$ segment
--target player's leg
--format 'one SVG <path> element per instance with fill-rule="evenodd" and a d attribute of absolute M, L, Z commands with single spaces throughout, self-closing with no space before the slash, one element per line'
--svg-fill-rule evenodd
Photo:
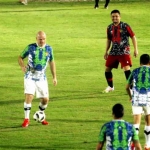
<path fill-rule="evenodd" d="M 33 101 L 35 90 L 35 81 L 28 79 L 24 79 L 24 84 L 25 92 L 24 90 L 25 94 L 24 109 L 24 114 L 25 116 L 23 124 L 22 122 L 22 127 L 27 127 L 29 124 L 30 114 L 32 99 Z"/>
<path fill-rule="evenodd" d="M 25 5 L 27 5 L 27 0 L 21 0 L 21 3 Z"/>
<path fill-rule="evenodd" d="M 131 73 L 130 66 L 124 66 L 123 69 L 124 69 L 124 73 L 126 78 L 127 81 Z"/>
<path fill-rule="evenodd" d="M 136 130 L 137 134 L 139 134 L 139 131 L 141 119 L 141 114 L 138 114 L 134 115 L 134 124 L 133 124 Z"/>
<path fill-rule="evenodd" d="M 25 98 L 24 107 L 24 113 L 25 117 L 24 121 L 22 125 L 22 127 L 27 127 L 29 125 L 30 113 L 31 107 L 31 103 L 33 99 L 34 95 L 30 94 L 25 94 Z"/>
<path fill-rule="evenodd" d="M 105 72 L 105 76 L 108 86 L 103 92 L 103 93 L 107 93 L 113 91 L 114 90 L 113 79 L 112 69 L 114 68 L 118 68 L 119 63 L 116 59 L 116 56 L 111 56 L 109 55 L 106 61 L 105 67 L 106 65 Z"/>
<path fill-rule="evenodd" d="M 141 113 L 143 112 L 143 108 L 139 106 L 132 106 L 132 110 L 134 118 L 134 123 L 133 124 L 136 130 L 137 134 L 139 133 L 140 124 L 141 120 Z"/>
<path fill-rule="evenodd" d="M 129 77 L 131 72 L 130 69 L 130 68 L 132 65 L 131 59 L 130 55 L 122 55 L 119 57 L 119 61 L 121 64 L 121 68 L 125 69 L 124 70 L 124 72 L 126 79 L 126 81 Z"/>
<path fill-rule="evenodd" d="M 106 67 L 105 72 L 105 76 L 108 86 L 109 87 L 105 87 L 107 88 L 103 91 L 103 93 L 107 93 L 113 91 L 114 90 L 113 81 L 113 75 L 111 69 L 112 71 L 112 68 Z"/>
<path fill-rule="evenodd" d="M 45 81 L 40 81 L 36 82 L 36 88 L 37 86 L 36 91 L 36 97 L 39 98 L 40 98 L 41 102 L 40 100 L 39 107 L 40 112 L 41 111 L 45 111 L 45 110 L 47 107 L 49 100 L 49 96 L 48 87 L 47 80 L 43 80 Z M 48 123 L 45 119 L 42 123 L 44 125 L 48 125 Z"/>
<path fill-rule="evenodd" d="M 111 0 L 106 0 L 104 8 L 107 9 L 108 9 L 108 5 L 110 1 Z"/>
<path fill-rule="evenodd" d="M 138 133 L 139 135 L 139 130 L 140 126 L 141 118 L 142 107 L 136 106 L 132 106 L 132 110 L 134 118 L 134 121 L 133 126 L 135 127 L 137 135 Z M 131 150 L 135 150 L 135 147 L 133 143 L 131 145 Z"/>
<path fill-rule="evenodd" d="M 42 111 L 44 111 L 47 107 L 49 99 L 46 97 L 45 98 L 41 98 L 41 102 L 39 104 L 39 109 Z"/>
<path fill-rule="evenodd" d="M 46 98 L 41 98 L 41 103 L 39 104 L 39 108 L 41 111 L 45 111 L 45 110 L 47 107 L 49 99 L 45 97 Z M 49 123 L 45 120 L 43 121 L 42 122 L 43 125 L 48 125 Z"/>
<path fill-rule="evenodd" d="M 94 8 L 97 9 L 99 6 L 99 0 L 95 0 L 95 4 Z"/>
<path fill-rule="evenodd" d="M 120 57 L 119 61 L 121 64 L 121 68 L 123 68 L 126 80 L 128 80 L 129 77 L 131 73 L 131 68 L 130 68 L 132 65 L 132 63 L 130 55 L 123 55 L 121 56 Z M 131 84 L 130 89 L 132 89 L 132 85 Z"/>
<path fill-rule="evenodd" d="M 145 141 L 145 150 L 150 150 L 150 107 L 144 107 L 145 111 L 145 125 L 144 129 Z"/>
<path fill-rule="evenodd" d="M 112 68 L 108 67 L 106 67 L 105 72 L 105 77 L 107 81 L 107 83 L 112 89 L 113 87 L 113 79 Z"/>

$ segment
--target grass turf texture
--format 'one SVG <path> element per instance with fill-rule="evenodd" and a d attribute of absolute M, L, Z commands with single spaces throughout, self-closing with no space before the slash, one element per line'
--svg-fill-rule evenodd
<path fill-rule="evenodd" d="M 133 119 L 131 112 L 131 107 L 125 89 L 126 82 L 122 69 L 113 70 L 114 78 L 115 91 L 108 94 L 102 94 L 101 91 L 107 86 L 104 75 L 105 63 L 103 57 L 105 49 L 106 33 L 106 26 L 111 23 L 110 12 L 113 9 L 118 9 L 121 11 L 122 21 L 129 23 L 136 34 L 138 43 L 139 53 L 138 58 L 133 58 L 133 68 L 139 67 L 139 56 L 143 53 L 149 53 L 149 39 L 150 35 L 149 18 L 150 18 L 149 9 L 150 4 L 148 1 L 134 2 L 126 1 L 122 2 L 116 1 L 110 3 L 108 10 L 103 9 L 104 2 L 100 2 L 100 8 L 97 10 L 93 9 L 95 2 L 72 2 L 68 3 L 62 2 L 29 2 L 29 5 L 25 6 L 14 0 L 7 0 L 7 2 L 0 0 L 0 26 L 1 32 L 0 37 L 1 41 L 0 48 L 0 112 L 0 150 L 6 149 L 13 150 L 13 149 L 22 150 L 26 149 L 31 150 L 35 149 L 38 150 L 69 150 L 74 149 L 91 150 L 96 148 L 99 131 L 102 124 L 112 119 L 111 112 L 111 106 L 118 102 L 124 104 L 125 108 L 125 115 L 124 119 L 132 123 Z M 17 58 L 21 51 L 30 43 L 35 42 L 35 36 L 38 30 L 44 30 L 47 34 L 47 42 L 53 47 L 54 51 L 57 70 L 58 85 L 54 87 L 49 69 L 47 69 L 47 74 L 49 82 L 51 100 L 46 111 L 47 119 L 51 124 L 48 126 L 43 126 L 32 119 L 33 114 L 38 108 L 39 100 L 35 99 L 32 104 L 30 127 L 22 129 L 21 124 L 24 118 L 23 105 L 24 100 L 23 87 L 23 74 L 17 62 Z M 140 133 L 140 140 L 143 147 L 144 143 L 143 127 L 144 121 L 142 122 Z M 133 47 L 131 43 L 131 52 L 133 57 Z"/>

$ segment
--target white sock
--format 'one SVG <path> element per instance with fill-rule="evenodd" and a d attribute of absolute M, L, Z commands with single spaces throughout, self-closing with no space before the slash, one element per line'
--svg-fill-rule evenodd
<path fill-rule="evenodd" d="M 145 139 L 147 148 L 148 147 L 150 147 L 150 126 L 145 126 L 144 131 Z"/>
<path fill-rule="evenodd" d="M 44 106 L 41 102 L 39 105 L 39 109 L 42 111 L 43 111 L 47 108 L 47 104 L 45 105 Z"/>
<path fill-rule="evenodd" d="M 25 102 L 24 103 L 24 109 L 25 119 L 29 119 L 30 112 L 31 108 L 31 104 L 32 103 L 28 104 Z"/>
<path fill-rule="evenodd" d="M 135 127 L 137 135 L 138 133 L 139 135 L 139 130 L 140 124 L 134 124 L 133 126 Z"/>

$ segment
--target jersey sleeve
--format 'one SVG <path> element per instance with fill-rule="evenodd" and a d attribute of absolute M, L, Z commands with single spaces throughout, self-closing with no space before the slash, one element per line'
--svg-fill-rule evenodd
<path fill-rule="evenodd" d="M 107 126 L 103 125 L 100 131 L 98 138 L 98 142 L 104 142 L 106 139 L 106 127 Z"/>
<path fill-rule="evenodd" d="M 48 54 L 49 62 L 54 61 L 54 56 L 52 47 L 50 45 L 46 45 L 46 48 L 45 46 L 47 53 L 48 51 Z"/>
<path fill-rule="evenodd" d="M 54 57 L 53 50 L 51 47 L 51 52 L 49 61 L 54 61 Z"/>
<path fill-rule="evenodd" d="M 29 46 L 27 46 L 20 55 L 23 59 L 27 57 L 29 54 Z"/>
<path fill-rule="evenodd" d="M 135 35 L 131 28 L 128 24 L 125 24 L 127 31 L 130 37 L 133 37 Z"/>
<path fill-rule="evenodd" d="M 107 39 L 110 40 L 112 39 L 112 35 L 110 31 L 112 26 L 113 25 L 109 25 L 107 28 L 106 33 L 107 31 Z"/>

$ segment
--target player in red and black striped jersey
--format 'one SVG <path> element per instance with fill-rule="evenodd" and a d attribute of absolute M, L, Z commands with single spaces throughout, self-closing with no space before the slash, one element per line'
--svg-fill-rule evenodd
<path fill-rule="evenodd" d="M 106 59 L 106 65 L 105 63 L 106 68 L 105 71 L 105 75 L 108 85 L 108 87 L 102 92 L 106 93 L 110 92 L 114 90 L 113 79 L 112 69 L 115 68 L 117 69 L 120 62 L 122 68 L 124 69 L 124 73 L 127 80 L 130 74 L 131 73 L 130 68 L 132 65 L 132 63 L 130 55 L 130 51 L 129 36 L 131 39 L 133 44 L 134 50 L 134 55 L 136 58 L 138 54 L 137 43 L 135 35 L 130 26 L 126 23 L 120 21 L 121 19 L 120 13 L 119 10 L 113 10 L 111 13 L 112 22 L 114 22 L 108 26 L 107 31 L 107 35 L 106 50 L 104 56 L 105 61 Z M 110 52 L 109 50 L 110 48 Z"/>

